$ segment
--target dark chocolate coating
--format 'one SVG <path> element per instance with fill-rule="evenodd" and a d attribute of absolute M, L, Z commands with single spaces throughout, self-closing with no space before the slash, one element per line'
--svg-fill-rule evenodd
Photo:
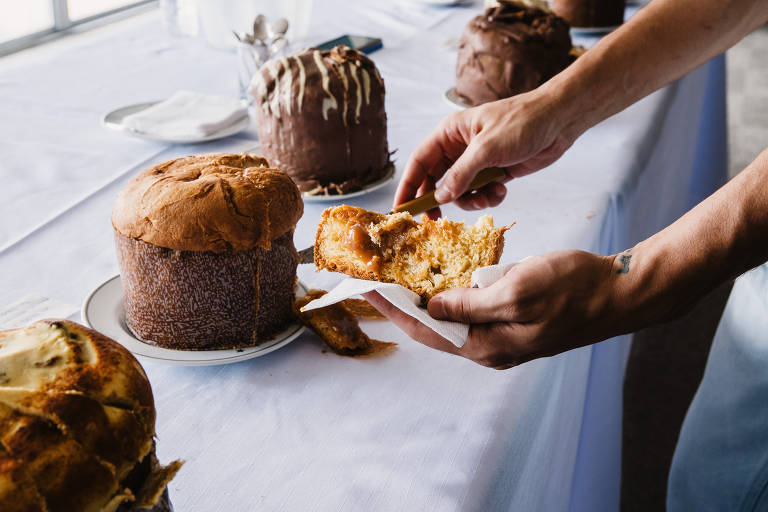
<path fill-rule="evenodd" d="M 570 55 L 571 43 L 568 24 L 556 15 L 534 8 L 511 2 L 502 2 L 500 6 L 489 8 L 481 15 L 472 19 L 462 35 L 457 59 L 456 82 L 456 93 L 469 103 L 476 105 L 508 97 L 534 89 L 567 67 L 572 60 Z"/>
<path fill-rule="evenodd" d="M 171 250 L 129 238 L 114 232 L 123 288 L 127 327 L 140 339 L 168 348 L 194 350 L 241 348 L 257 345 L 269 339 L 293 321 L 292 308 L 298 258 L 290 231 L 272 242 L 269 250 L 258 248 L 239 252 L 185 251 Z"/>
<path fill-rule="evenodd" d="M 559 16 L 565 19 L 571 26 L 578 27 L 603 27 L 616 26 L 623 23 L 626 4 L 626 0 L 552 0 L 552 10 Z"/>
<path fill-rule="evenodd" d="M 306 49 L 292 56 L 273 59 L 260 68 L 254 77 L 251 88 L 255 101 L 256 124 L 262 152 L 272 165 L 286 171 L 302 190 L 326 194 L 336 194 L 350 192 L 382 177 L 390 166 L 384 105 L 385 87 L 373 62 L 362 53 L 338 45 L 331 50 Z"/>

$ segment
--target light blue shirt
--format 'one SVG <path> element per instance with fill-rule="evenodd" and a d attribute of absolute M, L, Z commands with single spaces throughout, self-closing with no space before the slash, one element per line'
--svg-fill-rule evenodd
<path fill-rule="evenodd" d="M 764 264 L 737 279 L 717 330 L 702 381 L 686 416 L 674 455 L 670 473 L 667 500 L 667 511 L 768 511 L 768 264 Z"/>

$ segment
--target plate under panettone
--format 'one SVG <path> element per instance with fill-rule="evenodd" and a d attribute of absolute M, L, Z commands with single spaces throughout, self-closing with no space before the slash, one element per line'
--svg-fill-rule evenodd
<path fill-rule="evenodd" d="M 175 365 L 198 366 L 217 365 L 234 363 L 265 355 L 288 344 L 304 332 L 305 326 L 297 322 L 290 324 L 272 339 L 257 346 L 239 349 L 211 350 L 200 351 L 167 349 L 146 343 L 136 338 L 126 325 L 124 312 L 122 283 L 119 275 L 111 278 L 94 289 L 84 301 L 81 312 L 84 324 L 117 341 L 136 356 L 145 361 Z M 303 297 L 307 292 L 306 286 L 298 280 L 295 291 L 297 298 Z"/>
<path fill-rule="evenodd" d="M 311 194 L 307 192 L 302 192 L 302 198 L 304 202 L 340 202 L 372 192 L 385 186 L 394 179 L 396 172 L 396 167 L 393 161 L 384 176 L 372 182 L 365 185 L 359 190 L 353 191 L 346 194 L 333 195 L 321 194 Z M 258 145 L 245 150 L 243 153 L 256 155 L 260 154 L 260 146 Z"/>
<path fill-rule="evenodd" d="M 395 165 L 392 163 L 386 173 L 379 179 L 365 185 L 360 189 L 344 194 L 335 195 L 319 194 L 314 195 L 307 192 L 302 193 L 302 199 L 306 202 L 342 202 L 348 199 L 369 193 L 379 189 L 385 186 L 394 179 L 395 173 Z"/>
<path fill-rule="evenodd" d="M 470 108 L 473 106 L 461 98 L 456 92 L 455 87 L 451 87 L 445 91 L 443 97 L 450 105 L 456 109 L 462 110 L 465 109 Z"/>

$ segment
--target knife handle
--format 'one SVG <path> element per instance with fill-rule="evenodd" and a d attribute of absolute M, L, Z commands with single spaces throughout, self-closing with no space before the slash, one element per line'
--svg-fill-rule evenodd
<path fill-rule="evenodd" d="M 440 205 L 434 198 L 434 189 L 424 195 L 394 207 L 390 213 L 396 213 L 406 211 L 413 215 L 423 213 Z M 490 167 L 480 171 L 469 184 L 468 191 L 478 189 L 494 181 L 498 181 L 506 176 L 505 170 L 498 167 Z"/>

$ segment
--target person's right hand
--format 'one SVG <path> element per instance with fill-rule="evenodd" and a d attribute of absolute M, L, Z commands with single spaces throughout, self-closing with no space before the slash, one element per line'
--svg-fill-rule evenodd
<path fill-rule="evenodd" d="M 634 325 L 632 294 L 626 293 L 637 280 L 618 271 L 623 264 L 618 256 L 606 256 L 580 251 L 558 251 L 528 258 L 512 266 L 502 278 L 485 288 L 453 288 L 436 295 L 428 302 L 428 311 L 433 318 L 470 324 L 467 342 L 459 348 L 417 320 L 394 306 L 376 292 L 369 292 L 363 295 L 371 304 L 412 338 L 432 348 L 464 357 L 488 367 L 506 369 L 536 358 L 548 356 L 599 341 L 623 332 L 629 332 Z"/>
<path fill-rule="evenodd" d="M 506 193 L 506 188 L 501 182 L 494 182 L 476 191 L 466 193 L 468 185 L 477 173 L 487 167 L 497 166 L 506 169 L 507 180 L 534 172 L 556 161 L 576 138 L 577 134 L 569 135 L 561 112 L 541 89 L 451 114 L 442 120 L 436 129 L 418 146 L 409 159 L 394 198 L 395 206 L 429 192 L 442 177 L 434 197 L 441 204 L 454 201 L 463 209 L 473 210 L 499 205 Z M 433 219 L 440 215 L 439 208 L 427 213 Z"/>

